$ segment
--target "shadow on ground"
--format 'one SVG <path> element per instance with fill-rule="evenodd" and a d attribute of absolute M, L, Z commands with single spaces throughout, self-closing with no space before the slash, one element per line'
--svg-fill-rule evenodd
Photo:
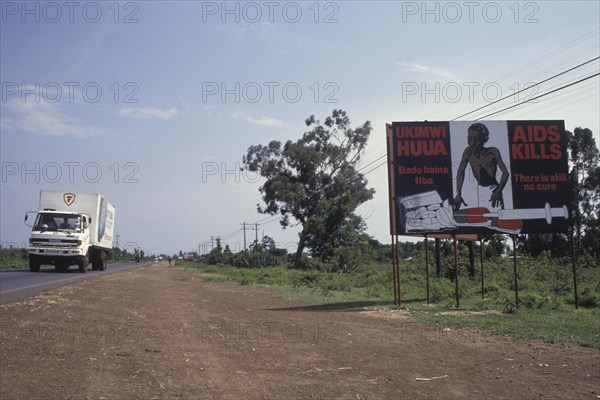
<path fill-rule="evenodd" d="M 271 311 L 306 311 L 310 312 L 319 311 L 363 311 L 368 308 L 377 307 L 383 307 L 390 308 L 394 305 L 389 301 L 358 301 L 356 302 L 346 302 L 312 305 L 268 309 Z"/>

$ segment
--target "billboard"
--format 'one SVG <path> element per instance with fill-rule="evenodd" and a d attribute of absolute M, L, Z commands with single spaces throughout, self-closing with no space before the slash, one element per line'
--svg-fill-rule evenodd
<path fill-rule="evenodd" d="M 386 125 L 388 144 L 388 170 L 390 181 L 390 225 L 392 234 L 430 234 L 535 233 L 566 232 L 569 224 L 570 190 L 568 175 L 568 141 L 562 120 L 510 121 L 447 121 L 395 122 Z"/>

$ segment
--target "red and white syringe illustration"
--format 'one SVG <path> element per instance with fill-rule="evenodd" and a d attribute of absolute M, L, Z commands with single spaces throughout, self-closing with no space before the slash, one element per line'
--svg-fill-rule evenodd
<path fill-rule="evenodd" d="M 566 205 L 559 207 L 551 207 L 549 203 L 546 203 L 544 208 L 518 209 L 502 209 L 495 211 L 491 211 L 483 207 L 463 209 L 454 211 L 454 220 L 458 226 L 481 225 L 489 225 L 494 228 L 499 228 L 499 230 L 514 231 L 520 231 L 523 220 L 528 220 L 545 219 L 548 224 L 552 223 L 553 218 L 560 218 L 569 219 L 569 213 Z"/>

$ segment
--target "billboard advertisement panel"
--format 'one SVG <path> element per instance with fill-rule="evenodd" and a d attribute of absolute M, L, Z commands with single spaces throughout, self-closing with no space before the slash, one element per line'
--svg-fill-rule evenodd
<path fill-rule="evenodd" d="M 529 120 L 525 121 L 448 121 L 394 122 L 386 126 L 388 142 L 388 170 L 390 178 L 390 225 L 392 234 L 434 234 L 533 233 L 566 232 L 569 224 L 569 211 L 571 207 L 568 173 L 568 141 L 562 120 Z"/>

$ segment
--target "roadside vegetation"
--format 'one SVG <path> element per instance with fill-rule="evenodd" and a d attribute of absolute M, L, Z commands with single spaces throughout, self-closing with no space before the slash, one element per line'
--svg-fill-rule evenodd
<path fill-rule="evenodd" d="M 442 257 L 439 276 L 434 265 L 429 266 L 430 279 L 429 304 L 427 302 L 424 243 L 407 243 L 402 246 L 411 250 L 409 258 L 401 261 L 401 277 L 402 307 L 411 312 L 414 321 L 451 328 L 478 328 L 494 333 L 561 343 L 569 342 L 600 349 L 600 263 L 596 258 L 586 256 L 580 257 L 577 264 L 579 310 L 575 310 L 571 259 L 553 257 L 547 250 L 535 257 L 527 256 L 518 259 L 519 307 L 515 303 L 513 260 L 507 257 L 493 256 L 484 259 L 484 299 L 481 294 L 481 273 L 478 261 L 476 271 L 470 271 L 468 248 L 462 243 L 459 249 L 460 256 L 459 283 L 460 309 L 455 309 L 455 288 L 452 256 Z M 232 284 L 270 287 L 276 295 L 291 300 L 321 306 L 326 309 L 361 312 L 368 309 L 393 307 L 393 281 L 391 261 L 363 263 L 346 272 L 332 270 L 331 266 L 305 260 L 312 267 L 305 269 L 293 268 L 295 256 L 271 256 L 272 263 L 267 266 L 251 265 L 252 261 L 270 259 L 264 252 L 264 251 L 215 256 L 215 252 L 195 262 L 179 262 L 179 266 L 212 281 Z M 389 250 L 389 246 L 382 246 L 380 251 Z"/>

